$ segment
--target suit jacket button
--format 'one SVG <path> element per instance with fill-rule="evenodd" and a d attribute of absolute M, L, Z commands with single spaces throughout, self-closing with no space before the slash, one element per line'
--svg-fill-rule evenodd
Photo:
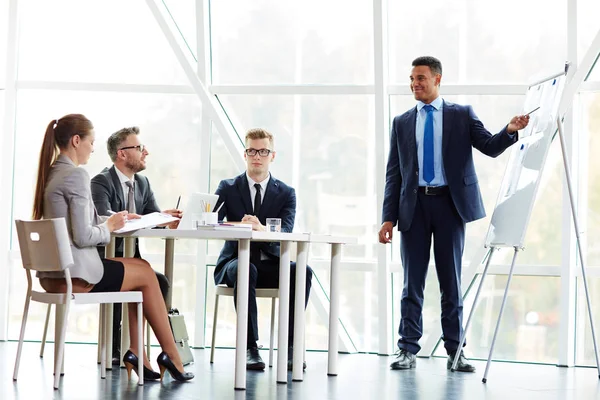
<path fill-rule="evenodd" d="M 417 194 L 415 193 L 417 193 L 417 189 L 413 189 L 413 193 Z"/>
<path fill-rule="evenodd" d="M 419 174 L 419 172 L 417 170 L 416 173 L 417 177 Z"/>

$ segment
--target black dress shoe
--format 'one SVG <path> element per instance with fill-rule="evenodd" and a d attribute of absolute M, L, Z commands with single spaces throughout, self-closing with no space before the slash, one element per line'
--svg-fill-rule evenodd
<path fill-rule="evenodd" d="M 112 361 L 112 365 L 120 365 L 120 352 L 118 348 L 113 348 Z"/>
<path fill-rule="evenodd" d="M 129 381 L 131 378 L 131 371 L 134 370 L 138 374 L 138 357 L 129 350 L 125 354 L 123 358 L 123 362 L 127 370 Z M 150 369 L 143 365 L 143 370 L 144 380 L 148 381 L 157 380 L 162 377 L 159 373 L 154 371 Z"/>
<path fill-rule="evenodd" d="M 247 349 L 247 353 L 246 370 L 265 370 L 265 364 L 260 355 L 257 347 L 252 347 Z"/>
<path fill-rule="evenodd" d="M 194 374 L 190 372 L 180 372 L 173 363 L 165 352 L 161 352 L 157 358 L 157 362 L 159 366 L 160 370 L 160 378 L 161 382 L 162 382 L 165 371 L 168 371 L 172 377 L 174 379 L 180 382 L 184 382 L 190 380 L 194 378 Z"/>
<path fill-rule="evenodd" d="M 288 352 L 288 358 L 287 367 L 288 371 L 292 371 L 293 369 L 293 347 L 289 347 Z M 303 369 L 304 371 L 307 367 L 306 363 L 307 362 L 303 361 Z"/>
<path fill-rule="evenodd" d="M 416 355 L 404 349 L 400 349 L 397 356 L 396 360 L 390 364 L 390 368 L 394 370 L 404 370 L 414 368 L 416 367 Z"/>
<path fill-rule="evenodd" d="M 468 361 L 464 355 L 463 351 L 460 351 L 458 360 L 457 365 L 455 370 L 461 372 L 475 372 L 476 368 L 471 364 Z M 449 354 L 447 362 L 447 369 L 451 369 L 454 361 L 455 356 L 457 352 L 456 351 Z"/>

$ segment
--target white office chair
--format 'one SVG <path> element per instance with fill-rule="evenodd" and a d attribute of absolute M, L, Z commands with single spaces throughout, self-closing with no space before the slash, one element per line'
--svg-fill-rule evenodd
<path fill-rule="evenodd" d="M 142 303 L 143 297 L 141 291 L 121 292 L 89 293 L 72 293 L 72 283 L 69 269 L 74 263 L 67 228 L 64 218 L 35 221 L 27 221 L 15 220 L 16 224 L 23 267 L 26 271 L 28 286 L 14 370 L 13 380 L 17 380 L 25 330 L 29 308 L 31 300 L 43 303 L 56 305 L 55 330 L 54 389 L 58 389 L 58 384 L 64 365 L 64 348 L 68 314 L 71 302 L 78 304 L 101 304 L 101 322 L 104 334 L 101 341 L 102 352 L 101 369 L 101 377 L 105 379 L 106 371 L 106 359 L 105 350 L 107 333 L 105 311 L 106 305 L 114 303 L 137 303 L 139 344 L 138 354 L 142 355 Z M 55 293 L 40 292 L 32 290 L 32 283 L 31 270 L 47 272 L 52 271 L 64 271 L 67 288 L 66 293 Z M 143 385 L 143 357 L 139 357 L 138 371 L 139 385 Z"/>
<path fill-rule="evenodd" d="M 276 300 L 279 296 L 279 289 L 273 288 L 256 288 L 256 298 L 272 298 L 271 311 L 271 318 L 269 358 L 269 367 L 272 367 L 273 363 L 274 335 L 275 323 L 275 312 Z M 212 332 L 210 363 L 213 363 L 216 337 L 216 329 L 218 317 L 218 312 L 219 296 L 228 296 L 233 297 L 234 293 L 234 289 L 226 286 L 227 285 L 217 285 L 216 288 L 213 325 Z"/>

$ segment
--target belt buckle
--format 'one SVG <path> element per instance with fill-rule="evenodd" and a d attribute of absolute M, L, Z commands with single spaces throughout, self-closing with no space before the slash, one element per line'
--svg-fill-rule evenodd
<path fill-rule="evenodd" d="M 434 194 L 430 192 L 430 189 L 434 187 L 430 186 L 425 186 L 425 195 L 432 195 Z"/>

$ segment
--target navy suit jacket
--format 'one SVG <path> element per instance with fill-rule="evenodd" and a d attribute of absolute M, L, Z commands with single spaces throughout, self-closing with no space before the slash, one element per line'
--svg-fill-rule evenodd
<path fill-rule="evenodd" d="M 263 197 L 258 218 L 262 224 L 266 225 L 266 218 L 278 218 L 282 219 L 281 232 L 292 232 L 294 227 L 296 208 L 295 189 L 271 176 Z M 215 194 L 219 195 L 216 207 L 224 203 L 219 212 L 219 220 L 227 219 L 229 221 L 241 221 L 245 214 L 253 215 L 253 204 L 251 200 L 248 180 L 245 172 L 235 178 L 221 181 Z M 230 261 L 238 257 L 238 243 L 234 241 L 227 241 L 223 247 L 218 258 L 214 275 L 216 284 L 223 283 L 225 273 L 224 266 Z M 271 259 L 278 259 L 280 255 L 280 242 L 257 242 L 250 245 L 251 258 L 259 259 L 261 251 Z"/>
<path fill-rule="evenodd" d="M 490 157 L 496 157 L 518 140 L 518 134 L 509 135 L 505 126 L 496 136 L 487 131 L 470 107 L 443 101 L 443 126 L 442 155 L 446 181 L 454 204 L 461 218 L 467 223 L 485 217 L 485 212 L 473 161 L 472 146 Z M 388 221 L 398 225 L 398 231 L 405 231 L 410 228 L 416 204 L 419 181 L 418 159 L 415 132 L 417 109 L 416 107 L 394 118 L 391 132 L 390 149 L 386 172 L 386 183 L 383 207 L 382 222 Z"/>
<path fill-rule="evenodd" d="M 105 216 L 110 215 L 109 211 L 117 212 L 122 211 L 127 209 L 127 205 L 125 200 L 121 183 L 113 165 L 111 168 L 105 168 L 91 180 L 91 190 L 94 203 L 99 215 Z M 135 185 L 135 196 L 136 214 L 143 215 L 160 211 L 147 177 L 137 174 L 134 175 Z M 123 242 L 122 238 L 117 238 L 115 244 L 115 257 L 123 257 Z M 140 257 L 138 240 L 136 238 L 135 245 L 135 257 Z M 104 257 L 104 247 L 99 247 L 98 250 L 101 256 Z"/>

